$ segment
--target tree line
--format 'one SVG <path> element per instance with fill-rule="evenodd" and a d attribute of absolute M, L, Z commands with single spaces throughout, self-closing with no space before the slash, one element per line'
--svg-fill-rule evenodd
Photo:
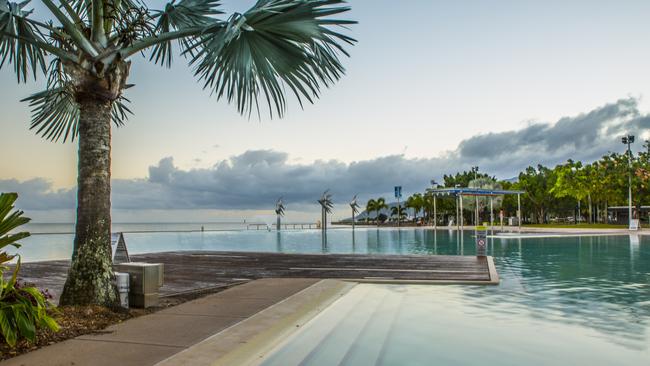
<path fill-rule="evenodd" d="M 640 153 L 610 153 L 591 163 L 569 160 L 554 167 L 549 167 L 542 165 L 530 166 L 519 173 L 516 179 L 502 180 L 483 172 L 479 172 L 478 166 L 469 170 L 443 176 L 442 187 L 466 187 L 525 191 L 521 196 L 522 219 L 525 223 L 540 224 L 555 222 L 566 222 L 609 223 L 611 218 L 608 214 L 608 208 L 614 206 L 626 206 L 628 202 L 628 180 L 631 175 L 633 218 L 640 218 L 641 205 L 650 205 L 650 146 L 647 141 Z M 408 209 L 411 215 L 410 221 L 433 224 L 434 202 L 433 194 L 426 190 L 410 195 L 402 205 L 404 209 Z M 399 209 L 395 206 L 390 209 L 384 197 L 370 199 L 366 205 L 367 221 L 382 222 L 396 219 Z M 463 196 L 463 216 L 466 223 L 474 222 L 475 212 L 478 204 L 479 222 L 490 221 L 489 198 L 485 197 L 478 198 Z M 455 218 L 457 202 L 455 196 L 436 196 L 436 207 L 438 224 L 446 224 Z M 507 195 L 493 199 L 496 222 L 501 211 L 505 217 L 517 215 L 517 195 Z M 407 215 L 405 210 L 399 210 L 399 214 L 403 221 Z M 388 211 L 389 216 L 381 211 Z"/>

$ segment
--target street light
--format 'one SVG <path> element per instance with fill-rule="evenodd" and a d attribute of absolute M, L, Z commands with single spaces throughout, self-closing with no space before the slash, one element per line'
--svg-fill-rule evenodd
<path fill-rule="evenodd" d="M 635 142 L 635 137 L 632 135 L 628 135 L 621 138 L 622 143 L 627 145 L 628 163 L 628 204 L 629 208 L 628 212 L 629 218 L 628 224 L 631 228 L 632 218 L 632 159 L 631 144 Z"/>

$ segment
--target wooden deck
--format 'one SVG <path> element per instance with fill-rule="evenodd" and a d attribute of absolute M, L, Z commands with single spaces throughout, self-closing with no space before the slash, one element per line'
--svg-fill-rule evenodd
<path fill-rule="evenodd" d="M 498 284 L 498 276 L 490 257 L 460 256 L 374 255 L 328 254 L 301 254 L 231 252 L 187 251 L 132 255 L 130 260 L 165 264 L 165 285 L 161 289 L 161 295 L 166 296 L 223 286 L 254 279 L 278 277 L 347 279 L 374 282 L 450 283 L 483 284 Z M 69 265 L 69 261 L 47 261 L 22 264 L 20 277 L 26 281 L 48 289 L 57 297 L 63 286 Z"/>

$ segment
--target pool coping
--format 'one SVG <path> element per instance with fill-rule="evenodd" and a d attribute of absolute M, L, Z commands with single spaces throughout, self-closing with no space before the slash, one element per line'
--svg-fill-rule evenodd
<path fill-rule="evenodd" d="M 297 331 L 305 324 L 354 287 L 356 284 L 345 281 L 329 279 L 323 279 L 308 287 L 209 337 L 202 341 L 156 364 L 156 366 L 189 365 L 243 365 L 256 364 L 286 338 Z"/>

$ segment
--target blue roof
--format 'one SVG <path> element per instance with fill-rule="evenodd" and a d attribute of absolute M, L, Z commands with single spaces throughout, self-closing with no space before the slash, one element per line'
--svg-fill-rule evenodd
<path fill-rule="evenodd" d="M 477 188 L 461 187 L 456 188 L 446 188 L 426 189 L 427 193 L 431 193 L 438 196 L 445 195 L 452 195 L 456 196 L 460 195 L 473 196 L 495 196 L 511 194 L 524 194 L 526 191 L 512 190 L 490 189 Z"/>

